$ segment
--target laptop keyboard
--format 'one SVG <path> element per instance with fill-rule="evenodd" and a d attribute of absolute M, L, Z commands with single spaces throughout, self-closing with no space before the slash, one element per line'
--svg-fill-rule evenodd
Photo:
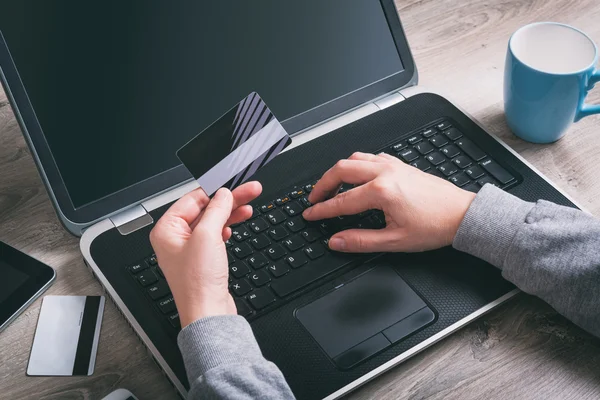
<path fill-rule="evenodd" d="M 240 315 L 252 319 L 284 304 L 309 285 L 364 259 L 364 255 L 341 254 L 328 249 L 328 240 L 335 233 L 349 228 L 380 229 L 385 227 L 385 220 L 382 212 L 373 210 L 352 216 L 344 216 L 328 220 L 308 222 L 301 217 L 302 211 L 309 206 L 308 196 L 317 180 L 298 185 L 269 202 L 255 206 L 252 218 L 244 223 L 232 227 L 232 237 L 226 243 L 230 275 L 230 291 Z M 490 157 L 448 121 L 442 121 L 431 125 L 380 150 L 392 155 L 421 170 L 447 180 L 464 189 L 477 192 L 484 184 L 488 183 L 504 188 L 517 184 L 517 178 Z M 154 255 L 149 255 L 146 259 L 128 267 L 128 272 L 156 309 L 175 329 L 180 329 L 179 315 L 167 283 Z M 341 192 L 352 188 L 344 185 Z"/>

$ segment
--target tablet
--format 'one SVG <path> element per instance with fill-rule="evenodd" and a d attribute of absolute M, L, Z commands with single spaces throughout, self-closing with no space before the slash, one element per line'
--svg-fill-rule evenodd
<path fill-rule="evenodd" d="M 29 256 L 11 247 L 4 243 L 0 242 L 0 331 L 19 315 L 22 311 L 46 290 L 55 279 L 56 274 L 52 268 Z"/>

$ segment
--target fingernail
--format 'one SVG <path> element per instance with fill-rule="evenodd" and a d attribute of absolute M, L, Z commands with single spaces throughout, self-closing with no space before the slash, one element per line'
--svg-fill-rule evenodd
<path fill-rule="evenodd" d="M 332 238 L 329 242 L 329 247 L 334 250 L 342 250 L 346 249 L 346 242 L 344 239 L 340 238 Z"/>
<path fill-rule="evenodd" d="M 223 188 L 221 188 L 215 193 L 214 198 L 215 199 L 221 199 L 225 197 L 228 190 L 229 189 Z"/>
<path fill-rule="evenodd" d="M 303 213 L 304 218 L 305 217 L 309 217 L 312 212 L 312 208 L 310 208 L 306 209 Z"/>

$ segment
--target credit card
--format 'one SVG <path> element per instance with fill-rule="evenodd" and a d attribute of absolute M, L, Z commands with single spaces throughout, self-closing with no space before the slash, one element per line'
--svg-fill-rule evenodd
<path fill-rule="evenodd" d="M 255 174 L 257 170 L 267 164 L 284 149 L 291 144 L 291 138 L 280 123 L 257 93 L 253 92 L 177 151 L 177 155 L 209 197 L 221 187 L 232 189 L 245 182 Z"/>
<path fill-rule="evenodd" d="M 43 300 L 27 369 L 27 376 L 59 376 L 92 375 L 94 370 L 101 324 L 105 301 L 104 296 L 46 296 Z"/>

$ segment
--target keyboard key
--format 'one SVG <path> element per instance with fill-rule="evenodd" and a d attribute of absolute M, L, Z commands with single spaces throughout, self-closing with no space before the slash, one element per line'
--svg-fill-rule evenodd
<path fill-rule="evenodd" d="M 444 136 L 440 134 L 438 134 L 429 139 L 431 143 L 435 146 L 439 148 L 447 144 L 448 143 L 448 139 Z"/>
<path fill-rule="evenodd" d="M 442 154 L 438 152 L 434 152 L 427 155 L 426 158 L 429 162 L 436 166 L 446 161 L 446 159 Z"/>
<path fill-rule="evenodd" d="M 423 138 L 419 135 L 414 135 L 407 139 L 407 143 L 411 145 L 413 145 L 421 141 L 422 139 Z"/>
<path fill-rule="evenodd" d="M 431 127 L 431 128 L 426 129 L 421 133 L 423 137 L 428 138 L 434 135 L 438 132 L 436 128 L 435 127 Z"/>
<path fill-rule="evenodd" d="M 437 126 L 436 124 L 436 128 L 440 130 L 444 130 L 450 128 L 451 126 L 449 122 L 445 121 L 441 123 L 440 122 Z"/>
<path fill-rule="evenodd" d="M 462 138 L 454 143 L 460 148 L 470 157 L 476 161 L 480 161 L 482 159 L 486 157 L 486 154 L 478 147 L 472 142 L 467 139 Z"/>
<path fill-rule="evenodd" d="M 276 227 L 269 229 L 268 233 L 271 238 L 276 241 L 279 241 L 289 235 L 286 229 L 282 226 L 276 226 Z"/>
<path fill-rule="evenodd" d="M 231 239 L 227 239 L 225 242 L 226 249 L 227 248 L 228 248 L 234 245 L 233 244 L 233 243 Z"/>
<path fill-rule="evenodd" d="M 237 261 L 230 265 L 230 271 L 232 275 L 236 278 L 240 278 L 244 276 L 250 272 L 250 270 L 248 266 L 242 261 Z"/>
<path fill-rule="evenodd" d="M 436 168 L 433 168 L 425 172 L 432 175 L 439 177 L 443 179 L 446 179 L 445 175 Z"/>
<path fill-rule="evenodd" d="M 272 225 L 276 225 L 286 220 L 286 216 L 285 215 L 281 210 L 276 209 L 266 214 L 267 218 Z"/>
<path fill-rule="evenodd" d="M 159 281 L 159 282 L 148 287 L 147 291 L 150 296 L 152 300 L 156 300 L 169 294 L 170 294 L 170 291 L 168 286 L 166 282 L 164 281 Z"/>
<path fill-rule="evenodd" d="M 414 146 L 414 147 L 420 154 L 424 155 L 429 153 L 434 150 L 434 149 L 433 145 L 429 142 L 421 142 Z"/>
<path fill-rule="evenodd" d="M 463 136 L 462 133 L 455 128 L 449 128 L 448 130 L 444 131 L 444 133 L 449 139 L 453 141 L 458 139 L 462 137 Z"/>
<path fill-rule="evenodd" d="M 251 220 L 259 216 L 260 214 L 260 210 L 259 212 L 258 208 L 254 207 L 252 208 L 253 212 L 249 219 L 247 220 Z"/>
<path fill-rule="evenodd" d="M 329 220 L 321 220 L 319 223 L 319 227 L 322 233 L 326 235 L 331 235 L 338 232 L 339 230 L 335 220 L 331 219 L 327 219 Z"/>
<path fill-rule="evenodd" d="M 282 276 L 289 272 L 290 270 L 289 268 L 283 260 L 271 264 L 266 268 L 273 277 L 277 278 Z"/>
<path fill-rule="evenodd" d="M 260 211 L 263 213 L 266 213 L 274 209 L 275 207 L 276 206 L 272 203 L 268 203 L 260 207 Z"/>
<path fill-rule="evenodd" d="M 253 251 L 251 247 L 246 243 L 242 242 L 231 248 L 232 253 L 237 257 L 241 259 L 242 259 L 250 255 Z"/>
<path fill-rule="evenodd" d="M 266 284 L 271 281 L 271 279 L 267 273 L 263 270 L 259 270 L 250 275 L 249 274 L 250 280 L 256 287 L 262 286 Z"/>
<path fill-rule="evenodd" d="M 142 263 L 137 263 L 133 265 L 132 265 L 128 268 L 129 270 L 132 274 L 136 274 L 148 268 L 148 264 L 144 263 L 146 262 L 140 262 Z"/>
<path fill-rule="evenodd" d="M 422 171 L 426 171 L 431 168 L 431 164 L 426 160 L 421 158 L 409 164 L 417 168 Z"/>
<path fill-rule="evenodd" d="M 307 184 L 304 188 L 304 190 L 308 193 L 310 193 L 313 189 L 315 184 Z"/>
<path fill-rule="evenodd" d="M 460 173 L 453 175 L 449 180 L 456 185 L 456 186 L 461 187 L 465 185 L 471 181 L 469 179 L 464 172 L 460 172 Z"/>
<path fill-rule="evenodd" d="M 493 160 L 487 159 L 480 163 L 481 166 L 497 180 L 502 184 L 506 184 L 514 180 L 514 177 L 507 171 Z"/>
<path fill-rule="evenodd" d="M 227 251 L 228 263 L 229 265 L 236 261 L 236 259 L 230 251 Z"/>
<path fill-rule="evenodd" d="M 408 163 L 418 158 L 418 156 L 417 152 L 412 149 L 406 149 L 398 154 L 398 156 Z"/>
<path fill-rule="evenodd" d="M 407 148 L 407 144 L 405 142 L 401 142 L 396 144 L 391 147 L 392 150 L 397 153 L 406 148 Z"/>
<path fill-rule="evenodd" d="M 473 165 L 465 169 L 466 174 L 470 176 L 470 178 L 475 179 L 477 179 L 484 175 L 484 171 L 478 166 L 477 165 Z"/>
<path fill-rule="evenodd" d="M 493 185 L 499 187 L 499 184 L 492 178 L 488 176 L 486 176 L 477 181 L 480 186 L 483 186 L 488 183 Z"/>
<path fill-rule="evenodd" d="M 305 193 L 306 192 L 302 189 L 297 189 L 299 190 L 295 190 L 290 193 L 290 197 L 294 199 L 296 199 L 304 195 Z"/>
<path fill-rule="evenodd" d="M 282 243 L 292 252 L 302 247 L 306 242 L 299 235 L 295 235 L 288 238 L 284 239 Z"/>
<path fill-rule="evenodd" d="M 292 232 L 294 233 L 299 231 L 305 228 L 306 225 L 304 221 L 301 217 L 296 217 L 296 218 L 289 220 L 285 222 L 285 226 Z"/>
<path fill-rule="evenodd" d="M 280 197 L 275 200 L 275 204 L 278 206 L 280 206 L 288 202 L 291 199 L 287 196 L 282 196 L 284 197 Z"/>
<path fill-rule="evenodd" d="M 256 253 L 247 259 L 248 263 L 255 269 L 259 269 L 263 267 L 268 263 L 268 259 L 262 254 L 260 253 Z"/>
<path fill-rule="evenodd" d="M 264 288 L 256 290 L 247 297 L 252 306 L 257 310 L 261 310 L 270 304 L 275 301 L 275 297 L 272 293 L 268 288 Z"/>
<path fill-rule="evenodd" d="M 245 240 L 251 237 L 251 233 L 242 225 L 232 229 L 232 236 L 236 241 L 240 242 Z"/>
<path fill-rule="evenodd" d="M 463 155 L 460 155 L 452 160 L 455 164 L 457 166 L 462 169 L 468 167 L 470 164 L 471 166 L 471 160 L 467 157 Z"/>
<path fill-rule="evenodd" d="M 146 262 L 148 265 L 152 266 L 156 266 L 158 262 L 157 261 L 156 255 L 153 255 L 147 259 Z"/>
<path fill-rule="evenodd" d="M 308 242 L 312 242 L 316 240 L 322 236 L 320 232 L 312 228 L 309 228 L 304 231 L 301 232 L 302 237 Z"/>
<path fill-rule="evenodd" d="M 473 182 L 461 188 L 463 189 L 475 193 L 476 193 L 480 190 L 480 186 Z"/>
<path fill-rule="evenodd" d="M 246 302 L 241 299 L 236 298 L 234 301 L 238 315 L 245 317 L 249 316 L 253 312 L 251 308 L 246 304 Z"/>
<path fill-rule="evenodd" d="M 298 268 L 307 263 L 308 262 L 308 258 L 307 257 L 303 252 L 300 251 L 285 257 L 284 260 L 293 268 Z"/>
<path fill-rule="evenodd" d="M 234 281 L 231 285 L 230 287 L 234 294 L 238 296 L 242 296 L 251 291 L 253 289 L 252 288 L 249 282 L 245 279 L 239 279 L 241 280 Z"/>
<path fill-rule="evenodd" d="M 451 144 L 442 148 L 440 151 L 449 158 L 452 158 L 460 154 L 460 150 L 455 146 Z"/>
<path fill-rule="evenodd" d="M 174 301 L 174 299 L 172 295 L 171 295 L 161 300 L 156 303 L 158 307 L 163 314 L 167 314 L 171 313 L 176 310 L 176 305 Z"/>
<path fill-rule="evenodd" d="M 312 203 L 309 201 L 307 196 L 300 198 L 300 201 L 304 207 L 308 208 L 308 207 L 312 206 Z"/>
<path fill-rule="evenodd" d="M 349 264 L 355 258 L 343 253 L 327 253 L 327 255 L 318 259 L 295 271 L 272 282 L 271 287 L 279 297 L 284 297 L 312 283 Z"/>
<path fill-rule="evenodd" d="M 251 244 L 255 249 L 260 250 L 270 245 L 272 243 L 271 242 L 265 234 L 260 234 L 255 237 L 249 240 Z"/>
<path fill-rule="evenodd" d="M 162 269 L 158 266 L 157 265 L 156 271 L 159 275 L 161 277 L 164 279 L 165 279 L 164 273 L 163 273 Z"/>
<path fill-rule="evenodd" d="M 273 260 L 276 260 L 286 255 L 287 253 L 285 249 L 280 245 L 278 244 L 274 244 L 274 245 L 270 247 L 266 250 L 266 254 Z"/>
<path fill-rule="evenodd" d="M 453 174 L 458 171 L 458 167 L 452 163 L 450 162 L 446 162 L 438 167 L 439 171 L 440 171 L 447 177 Z"/>
<path fill-rule="evenodd" d="M 303 210 L 303 207 L 298 203 L 294 201 L 287 204 L 283 207 L 284 211 L 291 217 L 301 214 Z"/>
<path fill-rule="evenodd" d="M 311 244 L 304 248 L 305 253 L 309 258 L 314 260 L 315 259 L 324 255 L 325 254 L 325 250 L 323 246 L 319 244 Z"/>
<path fill-rule="evenodd" d="M 174 328 L 179 329 L 181 328 L 179 314 L 177 313 L 170 315 L 167 317 L 170 323 Z"/>
<path fill-rule="evenodd" d="M 146 270 L 136 275 L 136 277 L 139 283 L 144 287 L 146 287 L 155 283 L 159 280 L 155 273 L 151 270 Z"/>
<path fill-rule="evenodd" d="M 251 230 L 256 233 L 259 233 L 269 228 L 269 225 L 264 219 L 260 218 L 255 218 L 257 219 L 252 220 L 248 225 Z"/>

